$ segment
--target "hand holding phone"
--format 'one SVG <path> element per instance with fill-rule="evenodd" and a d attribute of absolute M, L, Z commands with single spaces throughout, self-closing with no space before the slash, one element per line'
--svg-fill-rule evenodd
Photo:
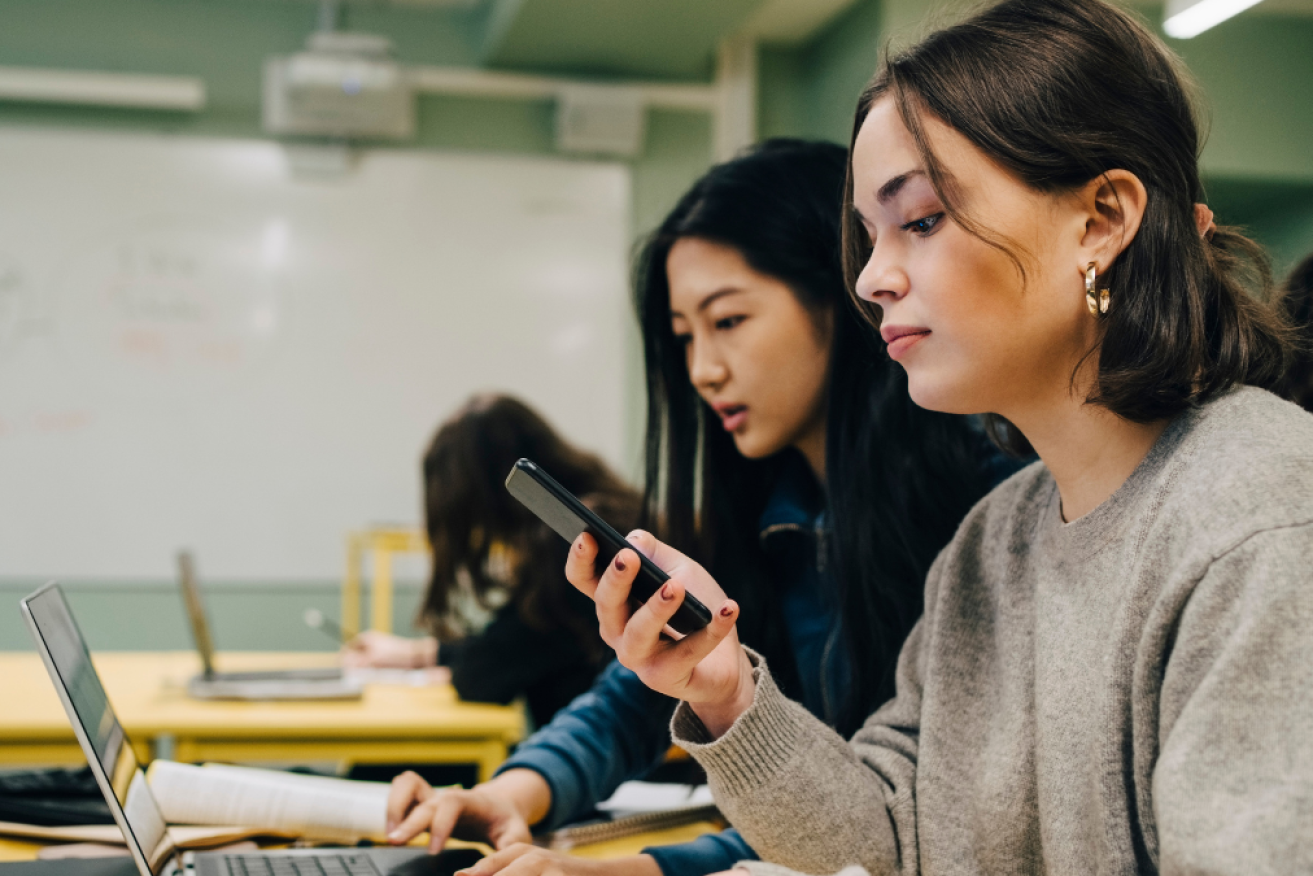
<path fill-rule="evenodd" d="M 598 546 L 596 565 L 598 577 L 619 551 L 627 547 L 633 549 L 640 559 L 640 569 L 631 588 L 630 601 L 635 609 L 649 600 L 670 577 L 640 552 L 612 527 L 530 460 L 522 458 L 514 465 L 505 482 L 510 493 L 570 544 L 585 531 L 592 535 Z M 703 629 L 711 620 L 711 613 L 693 594 L 685 593 L 684 600 L 668 624 L 683 635 Z"/>

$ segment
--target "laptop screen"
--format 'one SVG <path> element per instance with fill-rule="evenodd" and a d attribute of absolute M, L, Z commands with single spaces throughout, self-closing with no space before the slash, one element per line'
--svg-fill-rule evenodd
<path fill-rule="evenodd" d="M 214 674 L 214 650 L 208 621 L 195 575 L 195 565 L 191 554 L 185 550 L 178 554 L 179 586 L 193 636 L 193 640 L 201 660 L 204 677 L 211 678 Z"/>
<path fill-rule="evenodd" d="M 103 792 L 116 816 L 139 866 L 144 865 L 154 874 L 173 850 L 164 821 L 131 746 L 110 705 L 79 629 L 58 585 L 49 584 L 23 601 L 24 610 L 43 655 L 82 745 Z"/>

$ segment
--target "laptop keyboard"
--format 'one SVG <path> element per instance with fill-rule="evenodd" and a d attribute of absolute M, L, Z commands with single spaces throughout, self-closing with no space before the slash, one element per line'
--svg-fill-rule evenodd
<path fill-rule="evenodd" d="M 366 854 L 340 853 L 326 853 L 318 855 L 228 855 L 224 859 L 229 876 L 380 876 L 379 870 Z"/>

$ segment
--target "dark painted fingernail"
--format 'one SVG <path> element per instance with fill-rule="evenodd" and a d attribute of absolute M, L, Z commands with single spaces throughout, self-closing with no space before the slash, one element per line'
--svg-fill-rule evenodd
<path fill-rule="evenodd" d="M 727 603 L 720 608 L 720 615 L 723 617 L 730 617 L 733 613 L 733 607 Z"/>
<path fill-rule="evenodd" d="M 667 601 L 673 598 L 673 586 L 668 582 L 662 586 L 660 593 L 662 599 Z"/>
<path fill-rule="evenodd" d="M 627 567 L 620 556 L 617 556 L 614 563 L 615 567 L 618 571 L 624 571 Z"/>

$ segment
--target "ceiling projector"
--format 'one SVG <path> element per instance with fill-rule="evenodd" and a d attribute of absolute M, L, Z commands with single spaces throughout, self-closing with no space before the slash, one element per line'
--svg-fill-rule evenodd
<path fill-rule="evenodd" d="M 264 69 L 263 128 L 269 134 L 358 139 L 407 139 L 413 137 L 415 126 L 415 98 L 403 70 L 391 59 L 391 41 L 376 35 L 338 32 L 321 32 L 310 35 L 305 52 L 267 59 Z"/>

